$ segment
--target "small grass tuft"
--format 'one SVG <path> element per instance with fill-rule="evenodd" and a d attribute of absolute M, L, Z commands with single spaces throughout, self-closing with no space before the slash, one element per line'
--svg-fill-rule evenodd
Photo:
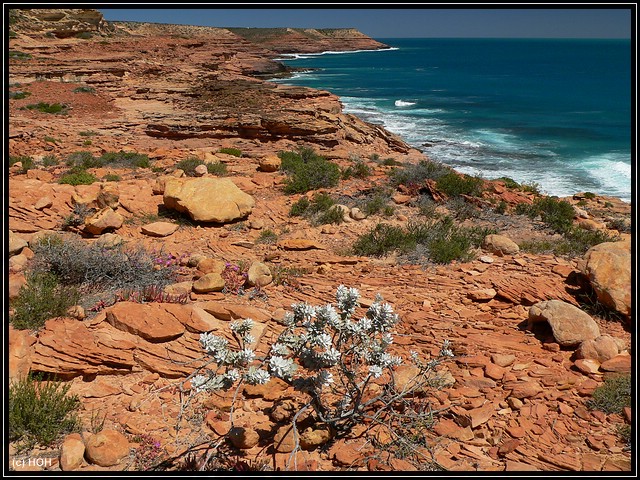
<path fill-rule="evenodd" d="M 592 396 L 587 402 L 587 407 L 593 410 L 599 410 L 606 413 L 621 413 L 623 408 L 631 405 L 631 378 L 630 374 L 624 374 L 606 379 L 603 385 L 595 389 Z"/>
<path fill-rule="evenodd" d="M 236 148 L 220 148 L 217 153 L 221 153 L 230 155 L 238 157 L 242 157 L 242 151 Z"/>
<path fill-rule="evenodd" d="M 56 114 L 68 114 L 68 106 L 63 104 L 57 103 L 51 104 L 44 102 L 40 102 L 36 104 L 29 104 L 24 108 L 31 110 L 36 110 L 43 113 Z"/>
<path fill-rule="evenodd" d="M 87 93 L 94 94 L 96 90 L 95 89 L 95 88 L 87 86 L 82 86 L 75 88 L 73 91 L 73 93 Z"/>

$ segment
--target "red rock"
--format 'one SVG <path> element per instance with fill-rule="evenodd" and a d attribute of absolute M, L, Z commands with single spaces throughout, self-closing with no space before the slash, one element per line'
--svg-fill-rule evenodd
<path fill-rule="evenodd" d="M 486 365 L 484 373 L 486 376 L 494 380 L 501 380 L 505 373 L 505 369 L 493 363 L 490 363 Z"/>
<path fill-rule="evenodd" d="M 589 359 L 577 359 L 574 363 L 576 367 L 582 372 L 588 374 L 593 373 L 597 373 L 600 368 L 600 364 L 597 360 Z"/>
<path fill-rule="evenodd" d="M 487 422 L 495 414 L 495 410 L 494 405 L 490 403 L 481 407 L 470 410 L 458 415 L 457 418 L 458 422 L 463 426 L 469 426 L 473 429 Z"/>
<path fill-rule="evenodd" d="M 491 357 L 493 363 L 501 367 L 506 367 L 512 364 L 516 359 L 515 355 L 509 354 L 492 354 Z"/>
<path fill-rule="evenodd" d="M 15 330 L 12 325 L 9 325 L 8 332 L 9 336 L 8 355 L 9 371 L 8 369 L 9 379 L 11 381 L 26 377 L 29 372 L 31 367 L 34 348 L 37 338 L 28 330 Z"/>
<path fill-rule="evenodd" d="M 600 366 L 601 370 L 608 372 L 631 372 L 631 356 L 627 353 L 625 354 L 620 354 L 604 362 Z"/>
<path fill-rule="evenodd" d="M 60 454 L 60 467 L 62 471 L 70 471 L 78 469 L 84 462 L 85 445 L 80 434 L 76 433 L 73 433 L 66 436 L 62 444 Z"/>
<path fill-rule="evenodd" d="M 503 456 L 513 451 L 521 444 L 521 440 L 517 439 L 513 438 L 515 439 L 508 439 L 503 442 L 500 446 L 498 450 L 498 454 L 502 456 Z"/>
<path fill-rule="evenodd" d="M 89 462 L 105 467 L 108 467 L 116 465 L 129 455 L 130 444 L 128 440 L 123 434 L 118 431 L 110 429 L 105 429 L 98 433 L 90 436 L 86 443 L 86 457 Z"/>
<path fill-rule="evenodd" d="M 632 417 L 632 412 L 631 407 L 624 407 L 623 409 L 623 413 L 625 420 L 627 423 L 631 423 Z"/>
<path fill-rule="evenodd" d="M 166 237 L 176 232 L 180 225 L 174 223 L 166 222 L 153 222 L 155 223 L 148 224 L 141 227 L 141 232 L 147 235 L 154 237 Z"/>
<path fill-rule="evenodd" d="M 258 433 L 253 429 L 249 427 L 233 427 L 228 433 L 228 437 L 233 445 L 237 448 L 242 449 L 249 449 L 253 447 L 258 444 L 260 437 Z"/>
<path fill-rule="evenodd" d="M 325 250 L 325 247 L 319 243 L 315 241 L 301 238 L 292 238 L 290 239 L 284 239 L 277 242 L 277 246 L 278 246 L 286 250 L 303 250 L 316 249 Z"/>
<path fill-rule="evenodd" d="M 522 438 L 526 436 L 526 430 L 523 428 L 519 426 L 514 426 L 512 427 L 508 427 L 506 430 L 508 434 L 512 437 L 517 439 Z"/>
<path fill-rule="evenodd" d="M 470 427 L 461 427 L 452 420 L 448 419 L 442 419 L 433 428 L 434 432 L 438 435 L 447 437 L 452 438 L 463 441 L 468 441 L 474 438 L 473 432 L 472 432 Z"/>
<path fill-rule="evenodd" d="M 535 323 L 546 321 L 551 327 L 555 340 L 562 346 L 569 347 L 578 345 L 585 340 L 594 339 L 600 336 L 599 328 L 596 322 L 586 313 L 573 305 L 557 300 L 550 300 L 537 303 L 530 308 L 529 313 L 529 327 Z"/>
<path fill-rule="evenodd" d="M 137 335 L 151 342 L 165 342 L 176 338 L 183 334 L 189 313 L 187 308 L 178 304 L 162 304 L 156 303 L 140 304 L 133 302 L 118 302 L 107 310 L 106 314 L 107 321 L 116 328 Z M 183 323 L 178 319 L 184 318 Z"/>

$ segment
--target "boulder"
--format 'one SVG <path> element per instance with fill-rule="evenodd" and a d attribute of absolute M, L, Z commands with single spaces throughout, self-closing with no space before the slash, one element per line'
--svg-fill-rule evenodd
<path fill-rule="evenodd" d="M 28 242 L 22 238 L 15 234 L 9 229 L 9 256 L 18 255 L 22 250 L 22 249 L 28 246 Z"/>
<path fill-rule="evenodd" d="M 271 283 L 273 279 L 271 272 L 268 266 L 261 262 L 253 262 L 250 267 L 248 271 L 248 279 L 247 279 L 249 286 L 256 286 L 260 287 L 265 286 Z"/>
<path fill-rule="evenodd" d="M 207 166 L 203 164 L 199 164 L 201 165 L 196 166 L 194 170 L 195 176 L 197 177 L 201 177 L 205 176 L 208 172 Z"/>
<path fill-rule="evenodd" d="M 225 281 L 220 274 L 216 272 L 211 272 L 213 273 L 208 273 L 199 278 L 198 280 L 194 281 L 192 287 L 194 292 L 201 293 L 218 292 L 223 290 L 225 286 Z"/>
<path fill-rule="evenodd" d="M 60 467 L 62 471 L 70 471 L 78 469 L 84 463 L 85 445 L 80 434 L 76 433 L 72 433 L 66 437 L 61 447 L 60 456 Z"/>
<path fill-rule="evenodd" d="M 602 363 L 616 356 L 620 352 L 618 343 L 615 338 L 609 335 L 602 335 L 594 339 L 585 341 L 581 343 L 576 352 L 576 357 L 579 359 L 592 359 Z"/>
<path fill-rule="evenodd" d="M 499 256 L 510 255 L 516 255 L 519 251 L 519 246 L 509 238 L 503 235 L 493 234 L 486 236 L 483 242 L 482 248 Z"/>
<path fill-rule="evenodd" d="M 102 233 L 106 230 L 117 229 L 123 225 L 124 219 L 120 214 L 116 212 L 110 207 L 106 207 L 97 212 L 93 215 L 85 219 L 84 230 L 86 232 L 94 235 L 98 235 Z"/>
<path fill-rule="evenodd" d="M 104 184 L 101 184 L 95 203 L 97 207 L 101 209 L 106 207 L 110 207 L 114 209 L 119 206 L 119 190 L 117 185 L 113 183 L 108 183 Z"/>
<path fill-rule="evenodd" d="M 259 170 L 263 172 L 275 172 L 279 170 L 281 165 L 281 159 L 275 155 L 271 155 L 264 158 L 259 161 Z"/>
<path fill-rule="evenodd" d="M 107 467 L 113 466 L 117 464 L 129 455 L 130 445 L 128 440 L 125 435 L 115 430 L 107 429 L 90 436 L 86 444 L 86 458 L 92 463 L 100 466 Z"/>
<path fill-rule="evenodd" d="M 163 198 L 164 205 L 168 208 L 188 214 L 194 221 L 224 223 L 245 217 L 250 214 L 255 204 L 254 198 L 240 190 L 230 179 L 222 178 L 201 177 L 203 178 L 171 179 L 166 182 Z"/>
<path fill-rule="evenodd" d="M 179 225 L 173 223 L 167 222 L 153 222 L 155 223 L 148 224 L 141 227 L 141 233 L 154 237 L 165 237 L 170 235 L 179 229 Z"/>
<path fill-rule="evenodd" d="M 600 303 L 628 317 L 631 315 L 631 241 L 628 237 L 626 240 L 615 242 L 607 242 L 596 245 L 587 251 L 579 267 L 582 273 L 586 276 L 594 290 Z"/>
<path fill-rule="evenodd" d="M 9 343 L 8 347 L 9 379 L 12 380 L 23 378 L 28 374 L 32 363 L 33 347 L 37 340 L 35 336 L 28 330 L 15 330 L 12 325 L 9 325 Z"/>
<path fill-rule="evenodd" d="M 252 428 L 248 427 L 233 427 L 228 433 L 228 437 L 233 445 L 237 448 L 242 449 L 249 449 L 253 447 L 258 444 L 260 437 L 258 433 Z"/>
<path fill-rule="evenodd" d="M 587 313 L 572 305 L 559 300 L 547 300 L 549 301 L 538 302 L 529 309 L 528 321 L 529 327 L 538 322 L 542 322 L 546 321 L 551 327 L 556 342 L 562 346 L 569 347 L 576 346 L 587 340 L 594 339 L 600 336 L 599 328 L 597 324 Z"/>

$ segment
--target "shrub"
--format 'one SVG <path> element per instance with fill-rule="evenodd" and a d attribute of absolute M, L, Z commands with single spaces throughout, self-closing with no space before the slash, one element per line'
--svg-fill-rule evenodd
<path fill-rule="evenodd" d="M 79 299 L 79 292 L 74 288 L 62 286 L 54 274 L 43 272 L 28 274 L 26 285 L 22 287 L 17 297 L 13 303 L 15 313 L 10 319 L 10 323 L 17 329 L 27 329 L 36 330 L 42 327 L 47 319 L 65 315 L 68 308 L 76 304 Z"/>
<path fill-rule="evenodd" d="M 296 193 L 303 193 L 321 188 L 329 188 L 337 185 L 341 175 L 339 167 L 335 164 L 318 155 L 311 148 L 300 147 L 297 152 L 281 152 L 279 155 L 281 159 L 281 170 L 289 176 L 285 181 L 284 191 L 289 194 Z"/>
<path fill-rule="evenodd" d="M 194 156 L 190 156 L 180 161 L 176 164 L 176 168 L 184 171 L 185 175 L 193 177 L 196 176 L 195 170 L 197 166 L 205 164 L 204 161 Z"/>
<path fill-rule="evenodd" d="M 87 86 L 82 86 L 75 88 L 73 91 L 73 93 L 87 93 L 94 94 L 95 92 L 95 88 Z"/>
<path fill-rule="evenodd" d="M 606 242 L 616 241 L 618 237 L 614 236 L 602 231 L 589 231 L 576 227 L 572 227 L 561 236 L 557 238 L 538 240 L 523 241 L 519 246 L 523 251 L 536 254 L 543 253 L 551 253 L 557 256 L 562 256 L 572 258 L 583 256 L 589 248 L 598 244 Z"/>
<path fill-rule="evenodd" d="M 516 181 L 509 177 L 501 177 L 497 179 L 500 180 L 504 183 L 506 188 L 513 189 L 519 189 L 521 188 L 520 184 L 516 182 Z"/>
<path fill-rule="evenodd" d="M 604 384 L 594 390 L 592 396 L 587 402 L 588 409 L 599 410 L 606 413 L 621 413 L 623 408 L 631 405 L 631 378 L 630 374 L 622 374 L 605 380 Z"/>
<path fill-rule="evenodd" d="M 221 148 L 217 151 L 220 153 L 226 154 L 238 157 L 242 157 L 242 151 L 236 148 Z"/>
<path fill-rule="evenodd" d="M 286 327 L 269 349 L 265 356 L 256 357 L 253 347 L 255 339 L 250 333 L 254 325 L 252 320 L 233 321 L 229 326 L 238 345 L 231 345 L 227 339 L 210 333 L 201 333 L 200 342 L 205 352 L 211 356 L 207 371 L 198 370 L 188 377 L 196 392 L 230 389 L 240 382 L 252 385 L 265 384 L 273 377 L 279 378 L 307 397 L 301 408 L 293 416 L 291 421 L 295 442 L 294 452 L 299 449 L 300 427 L 299 419 L 304 411 L 309 409 L 312 422 L 322 424 L 338 437 L 348 434 L 354 426 L 368 422 L 373 426 L 387 421 L 390 431 L 397 424 L 394 419 L 407 418 L 401 413 L 407 411 L 408 402 L 420 391 L 423 399 L 432 390 L 442 388 L 444 383 L 436 368 L 453 355 L 446 340 L 438 355 L 424 362 L 416 352 L 410 352 L 410 362 L 391 353 L 394 329 L 400 318 L 379 294 L 360 320 L 354 321 L 353 317 L 359 307 L 359 290 L 341 285 L 336 290 L 336 306 L 329 304 L 317 307 L 301 303 L 292 305 L 292 312 L 285 317 Z M 394 369 L 406 362 L 417 369 L 412 379 L 404 385 L 398 385 Z M 377 390 L 371 388 L 376 383 Z"/>
<path fill-rule="evenodd" d="M 46 167 L 59 165 L 59 161 L 57 157 L 55 155 L 51 154 L 43 157 L 42 161 L 42 165 Z"/>
<path fill-rule="evenodd" d="M 516 213 L 522 210 L 531 218 L 536 218 L 538 215 L 546 225 L 558 233 L 563 233 L 568 231 L 572 226 L 575 213 L 573 206 L 569 203 L 563 200 L 559 200 L 553 197 L 542 197 L 535 200 L 532 205 L 525 207 L 520 207 L 521 203 L 517 207 Z"/>
<path fill-rule="evenodd" d="M 121 178 L 119 175 L 115 174 L 106 174 L 103 178 L 104 181 L 111 182 L 117 182 L 121 180 Z"/>
<path fill-rule="evenodd" d="M 344 181 L 350 178 L 358 178 L 363 179 L 369 177 L 371 174 L 371 169 L 362 159 L 358 157 L 351 158 L 352 164 L 345 169 L 341 171 L 341 176 Z"/>
<path fill-rule="evenodd" d="M 26 98 L 31 95 L 31 93 L 27 91 L 17 91 L 13 92 L 9 92 L 9 98 L 13 100 L 18 100 Z"/>
<path fill-rule="evenodd" d="M 77 227 L 84 224 L 86 218 L 94 213 L 95 213 L 95 209 L 90 208 L 84 204 L 75 204 L 73 209 L 71 213 L 63 219 L 62 228 L 63 230 L 67 230 L 73 227 Z"/>
<path fill-rule="evenodd" d="M 161 446 L 161 442 L 146 434 L 141 434 L 134 437 L 133 441 L 139 445 L 135 451 L 133 464 L 135 469 L 138 471 L 148 471 L 152 470 L 163 461 L 166 455 L 165 451 Z"/>
<path fill-rule="evenodd" d="M 14 50 L 10 50 L 9 53 L 9 58 L 12 59 L 24 60 L 33 58 L 32 57 L 32 55 L 28 53 L 23 52 Z"/>
<path fill-rule="evenodd" d="M 593 199 L 597 196 L 594 193 L 590 192 L 585 192 L 584 194 L 584 198 L 587 199 Z"/>
<path fill-rule="evenodd" d="M 471 249 L 480 245 L 487 234 L 496 232 L 495 230 L 477 227 L 471 228 L 463 228 L 454 225 L 453 221 L 450 217 L 424 222 L 411 222 L 406 229 L 384 224 L 379 224 L 371 230 L 358 238 L 351 248 L 356 255 L 375 256 L 383 256 L 393 251 L 403 254 L 411 254 L 418 246 L 420 251 L 430 262 L 446 264 L 454 260 L 467 260 L 472 258 Z"/>
<path fill-rule="evenodd" d="M 307 197 L 302 197 L 290 207 L 289 216 L 303 216 L 309 207 L 311 203 Z"/>
<path fill-rule="evenodd" d="M 388 194 L 384 192 L 380 191 L 375 191 L 363 201 L 359 203 L 361 210 L 367 215 L 374 215 L 378 213 L 383 212 L 390 198 Z"/>
<path fill-rule="evenodd" d="M 338 208 L 338 206 L 333 206 L 316 217 L 312 223 L 315 225 L 334 224 L 340 224 L 344 222 L 345 214 L 342 208 Z"/>
<path fill-rule="evenodd" d="M 415 186 L 424 184 L 425 180 L 432 179 L 436 180 L 442 176 L 451 173 L 452 169 L 440 163 L 426 160 L 422 160 L 417 164 L 411 164 L 407 165 L 402 168 L 394 168 L 389 173 L 391 183 L 396 187 L 402 185 L 410 188 Z"/>
<path fill-rule="evenodd" d="M 258 239 L 257 238 L 256 243 L 260 243 L 271 244 L 275 243 L 277 240 L 278 236 L 273 230 L 267 229 L 265 229 L 260 232 Z"/>
<path fill-rule="evenodd" d="M 148 155 L 135 152 L 128 152 L 121 151 L 117 152 L 106 152 L 98 159 L 102 166 L 108 164 L 130 168 L 150 168 L 150 161 Z"/>
<path fill-rule="evenodd" d="M 75 36 L 76 38 L 81 39 L 91 39 L 93 36 L 94 35 L 90 32 L 86 31 L 84 32 L 78 32 Z"/>
<path fill-rule="evenodd" d="M 94 175 L 86 171 L 81 169 L 82 170 L 71 171 L 63 176 L 59 179 L 58 183 L 62 184 L 79 185 L 89 185 L 99 180 Z"/>
<path fill-rule="evenodd" d="M 503 200 L 499 202 L 494 209 L 494 212 L 498 214 L 505 214 L 507 209 L 507 203 Z"/>
<path fill-rule="evenodd" d="M 175 279 L 175 264 L 156 269 L 158 256 L 139 246 L 128 248 L 122 245 L 109 249 L 96 244 L 86 244 L 73 236 L 48 235 L 44 237 L 33 246 L 34 255 L 33 262 L 34 271 L 48 271 L 56 275 L 62 284 L 78 286 L 82 292 L 91 292 L 103 289 L 114 291 L 129 288 L 143 288 L 149 285 L 165 286 Z"/>
<path fill-rule="evenodd" d="M 461 197 L 454 197 L 447 202 L 448 208 L 453 214 L 456 219 L 463 221 L 470 218 L 474 218 L 478 216 L 480 212 L 479 212 L 478 208 Z"/>
<path fill-rule="evenodd" d="M 19 450 L 31 449 L 37 444 L 48 446 L 54 442 L 61 434 L 76 430 L 79 426 L 79 421 L 75 412 L 80 406 L 79 398 L 75 395 L 71 396 L 67 395 L 71 385 L 52 381 L 42 382 L 39 378 L 27 377 L 14 382 L 9 387 L 9 440 L 20 442 Z"/>
<path fill-rule="evenodd" d="M 147 303 L 153 302 L 162 303 L 169 303 L 186 304 L 190 296 L 186 293 L 178 295 L 169 294 L 164 291 L 163 287 L 155 284 L 151 284 L 136 288 L 127 288 L 120 291 L 115 295 L 115 302 L 126 301 L 124 302 Z"/>
<path fill-rule="evenodd" d="M 481 194 L 483 181 L 480 177 L 473 177 L 466 175 L 460 175 L 454 172 L 453 172 L 442 175 L 437 179 L 436 183 L 438 190 L 450 196 L 458 196 L 463 194 L 473 196 Z"/>
<path fill-rule="evenodd" d="M 397 161 L 394 159 L 390 157 L 389 157 L 382 160 L 382 165 L 387 166 L 397 166 L 402 165 L 402 163 Z"/>
<path fill-rule="evenodd" d="M 525 182 L 520 185 L 520 187 L 523 191 L 531 193 L 535 195 L 539 195 L 541 194 L 540 189 L 540 185 L 536 182 Z"/>
<path fill-rule="evenodd" d="M 20 161 L 21 165 L 20 173 L 26 173 L 30 169 L 32 169 L 35 165 L 33 158 L 30 156 L 23 155 L 21 156 L 9 156 L 9 165 L 12 166 Z"/>
<path fill-rule="evenodd" d="M 71 167 L 76 167 L 84 169 L 93 168 L 98 168 L 103 166 L 103 162 L 99 159 L 94 157 L 92 153 L 88 151 L 77 151 L 79 152 L 74 152 L 68 155 L 65 164 Z"/>
<path fill-rule="evenodd" d="M 248 277 L 248 270 L 249 266 L 242 261 L 238 264 L 234 264 L 227 262 L 221 275 L 225 283 L 223 293 L 230 293 L 236 295 L 244 293 L 244 286 Z"/>
<path fill-rule="evenodd" d="M 79 134 L 81 136 L 93 136 L 97 135 L 97 132 L 89 130 L 90 131 L 80 131 Z"/>
<path fill-rule="evenodd" d="M 222 176 L 226 175 L 228 171 L 227 169 L 227 165 L 221 162 L 217 162 L 213 163 L 206 163 L 207 168 L 207 172 L 210 174 L 218 176 Z"/>
<path fill-rule="evenodd" d="M 51 104 L 44 102 L 40 102 L 37 104 L 30 104 L 25 107 L 30 110 L 35 110 L 39 111 L 43 113 L 58 114 L 68 114 L 68 107 L 65 105 L 57 103 Z"/>

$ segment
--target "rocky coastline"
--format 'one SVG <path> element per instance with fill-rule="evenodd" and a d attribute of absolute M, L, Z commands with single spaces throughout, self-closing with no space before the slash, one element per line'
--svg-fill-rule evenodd
<path fill-rule="evenodd" d="M 481 194 L 447 195 L 441 182 L 401 183 L 389 191 L 388 215 L 367 212 L 355 200 L 374 194 L 389 180 L 391 170 L 420 165 L 428 159 L 397 136 L 343 111 L 338 97 L 331 92 L 276 84 L 265 79 L 291 73 L 277 58 L 284 54 L 388 48 L 356 30 L 219 28 L 127 22 L 106 22 L 98 11 L 86 9 L 12 9 L 9 38 L 8 170 L 9 313 L 14 313 L 42 236 L 60 234 L 72 245 L 114 247 L 121 243 L 145 247 L 176 268 L 179 276 L 157 298 L 184 298 L 185 302 L 139 301 L 133 296 L 109 304 L 77 305 L 34 331 L 7 324 L 9 380 L 16 381 L 32 371 L 63 380 L 80 399 L 82 428 L 47 448 L 20 453 L 15 442 L 8 446 L 11 459 L 38 455 L 52 460 L 40 466 L 13 462 L 13 470 L 104 472 L 140 470 L 146 439 L 153 438 L 169 470 L 204 469 L 225 445 L 237 463 L 217 463 L 216 468 L 285 471 L 470 471 L 632 472 L 630 445 L 619 432 L 634 423 L 631 407 L 611 413 L 587 407 L 595 391 L 611 378 L 631 372 L 634 354 L 631 300 L 631 206 L 617 199 L 581 191 L 564 201 L 573 208 L 572 232 L 600 232 L 612 239 L 575 256 L 525 248 L 563 240 L 540 219 L 516 213 L 518 205 L 533 206 L 542 196 L 500 180 L 484 182 Z M 432 411 L 443 412 L 413 445 L 411 452 L 400 452 L 393 430 L 357 424 L 349 435 L 334 438 L 312 421 L 305 426 L 305 448 L 298 448 L 287 431 L 302 395 L 282 381 L 241 389 L 239 404 L 233 392 L 195 396 L 187 379 L 201 359 L 200 333 L 224 331 L 232 320 L 253 318 L 258 351 L 263 353 L 279 331 L 292 303 L 322 304 L 333 301 L 337 285 L 357 287 L 367 307 L 379 292 L 401 317 L 393 351 L 406 357 L 411 349 L 431 358 L 447 339 L 456 357 L 441 372 L 447 383 L 428 400 Z M 409 263 L 398 254 L 367 256 L 354 254 L 348 247 L 379 223 L 405 229 L 424 214 L 424 196 L 437 214 L 455 216 L 461 228 L 492 227 L 472 258 L 441 264 Z M 343 178 L 336 186 L 319 189 L 344 203 L 340 223 L 317 224 L 290 211 L 303 198 L 314 202 L 314 191 L 285 195 L 281 153 L 308 148 L 339 166 Z M 112 158 L 117 153 L 147 157 L 140 168 L 102 162 L 85 168 L 98 181 L 88 184 L 60 183 L 80 158 Z M 229 291 L 228 265 L 246 265 L 254 295 Z M 177 166 L 184 159 L 196 159 L 193 176 Z M 363 163 L 368 176 L 345 175 Z M 100 429 L 94 425 L 95 412 L 105 415 Z M 398 368 L 398 378 L 412 375 L 408 369 Z M 37 106 L 61 106 L 54 114 Z M 213 173 L 213 165 L 225 170 L 224 177 Z"/>

